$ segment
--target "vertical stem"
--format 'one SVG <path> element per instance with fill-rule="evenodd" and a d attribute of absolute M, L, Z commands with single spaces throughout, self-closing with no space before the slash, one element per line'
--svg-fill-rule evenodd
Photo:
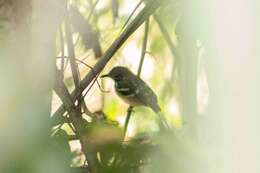
<path fill-rule="evenodd" d="M 64 60 L 65 56 L 64 58 L 65 54 L 64 47 L 64 40 L 62 27 L 60 26 L 59 30 L 60 36 L 60 40 L 61 54 L 61 65 L 60 69 L 62 73 L 62 80 L 64 77 L 64 69 L 65 67 L 64 62 L 65 64 Z"/>
<path fill-rule="evenodd" d="M 127 129 L 130 119 L 133 108 L 132 106 L 129 106 L 127 110 L 127 115 L 125 120 L 124 129 L 124 138 L 125 138 L 127 130 Z"/>
<path fill-rule="evenodd" d="M 141 75 L 141 71 L 143 64 L 146 52 L 148 39 L 149 27 L 149 17 L 145 22 L 144 38 L 142 47 L 141 56 L 138 69 L 137 74 L 139 76 Z M 130 106 L 129 107 L 127 111 L 127 114 L 124 126 L 124 138 L 125 138 L 127 130 L 127 129 L 130 119 L 133 108 L 134 107 Z"/>
<path fill-rule="evenodd" d="M 68 47 L 68 55 L 70 59 L 70 62 L 72 73 L 73 78 L 75 86 L 75 91 L 78 96 L 78 106 L 82 106 L 84 110 L 86 109 L 86 105 L 84 101 L 84 99 L 81 93 L 80 94 L 81 89 L 80 82 L 80 74 L 77 63 L 76 64 L 76 59 L 75 50 L 72 37 L 73 37 L 71 29 L 71 25 L 70 20 L 68 15 L 65 21 L 65 26 L 66 36 Z"/>
<path fill-rule="evenodd" d="M 65 26 L 66 36 L 68 47 L 68 55 L 70 59 L 70 63 L 72 71 L 73 78 L 75 86 L 76 91 L 77 90 L 79 89 L 80 77 L 77 64 L 76 65 L 75 58 L 75 53 L 74 46 L 72 38 L 71 23 L 70 25 L 69 17 L 67 17 L 67 19 L 65 21 Z"/>

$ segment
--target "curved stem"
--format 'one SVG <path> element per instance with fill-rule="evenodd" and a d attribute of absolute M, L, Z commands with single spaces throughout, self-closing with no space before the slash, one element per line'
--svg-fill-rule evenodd
<path fill-rule="evenodd" d="M 173 41 L 172 40 L 169 32 L 166 28 L 162 21 L 160 19 L 158 15 L 156 14 L 153 15 L 153 16 L 158 25 L 162 35 L 164 38 L 166 42 L 167 43 L 172 55 L 174 58 L 173 72 L 174 71 L 175 71 L 178 64 L 180 60 L 181 55 L 179 49 L 178 51 L 178 47 L 174 45 Z"/>

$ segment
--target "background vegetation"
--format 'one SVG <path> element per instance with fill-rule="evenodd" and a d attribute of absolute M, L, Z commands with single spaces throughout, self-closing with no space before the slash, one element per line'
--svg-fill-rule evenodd
<path fill-rule="evenodd" d="M 0 74 L 1 78 L 0 117 L 1 137 L 0 154 L 0 172 L 14 173 L 23 172 L 102 173 L 131 173 L 135 172 L 148 173 L 233 172 L 257 172 L 256 161 L 258 144 L 256 118 L 258 111 L 256 91 L 260 81 L 256 78 L 257 50 L 257 23 L 252 22 L 255 15 L 255 2 L 245 2 L 227 3 L 198 1 L 152 0 L 129 1 L 124 0 L 0 0 Z M 100 79 L 99 75 L 107 72 L 117 65 L 128 67 L 135 74 L 141 69 L 140 77 L 150 85 L 157 95 L 164 115 L 171 127 L 169 131 L 159 131 L 156 114 L 148 108 L 138 107 L 132 109 L 115 95 L 113 81 Z M 242 16 L 246 19 L 242 27 L 236 19 Z M 242 13 L 240 7 L 245 8 Z M 252 57 L 249 62 L 248 57 Z"/>

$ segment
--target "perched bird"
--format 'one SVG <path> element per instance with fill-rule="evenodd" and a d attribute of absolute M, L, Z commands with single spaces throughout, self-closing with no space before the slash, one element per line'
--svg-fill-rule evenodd
<path fill-rule="evenodd" d="M 120 97 L 128 104 L 133 107 L 138 106 L 145 106 L 149 107 L 157 114 L 158 114 L 161 121 L 161 125 L 162 125 L 168 128 L 168 125 L 163 117 L 161 113 L 161 110 L 158 104 L 157 97 L 153 91 L 141 78 L 134 74 L 128 69 L 126 67 L 118 66 L 112 69 L 108 74 L 100 76 L 102 77 L 100 78 L 108 77 L 112 78 L 114 80 L 115 84 L 115 90 L 117 94 Z"/>

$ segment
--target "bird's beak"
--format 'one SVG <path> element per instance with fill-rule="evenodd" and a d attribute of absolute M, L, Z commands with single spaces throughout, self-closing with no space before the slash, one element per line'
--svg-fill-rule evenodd
<path fill-rule="evenodd" d="M 110 77 L 109 74 L 106 74 L 99 77 L 103 78 L 106 77 Z"/>

